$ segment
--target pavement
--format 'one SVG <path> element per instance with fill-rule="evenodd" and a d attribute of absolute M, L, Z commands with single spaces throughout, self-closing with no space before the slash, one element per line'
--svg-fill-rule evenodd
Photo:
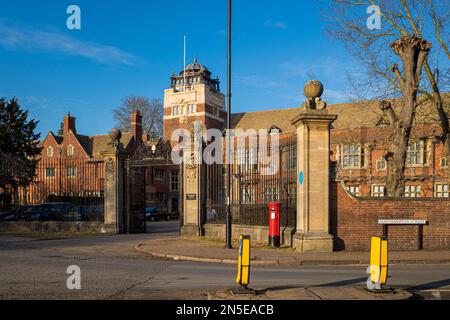
<path fill-rule="evenodd" d="M 203 238 L 183 237 L 178 236 L 162 239 L 142 242 L 135 246 L 136 251 L 154 257 L 173 260 L 223 264 L 237 264 L 238 246 L 237 241 L 233 245 L 233 250 L 225 249 L 223 243 L 214 239 Z M 355 252 L 345 251 L 329 253 L 299 253 L 287 247 L 276 249 L 270 248 L 262 244 L 256 244 L 251 250 L 251 255 L 252 265 L 283 265 L 287 266 L 302 265 L 369 265 L 370 252 Z M 390 264 L 450 264 L 450 251 L 403 251 L 399 252 L 389 252 L 389 258 Z"/>
<path fill-rule="evenodd" d="M 385 290 L 381 293 L 371 292 L 367 290 L 365 286 L 353 286 L 333 287 L 306 287 L 300 288 L 284 287 L 256 290 L 252 293 L 247 293 L 236 290 L 223 289 L 207 295 L 209 300 L 407 300 L 412 299 L 413 294 L 405 290 L 399 289 Z"/>
<path fill-rule="evenodd" d="M 193 300 L 222 299 L 236 286 L 235 281 L 237 268 L 235 264 L 219 264 L 158 258 L 134 249 L 137 244 L 158 241 L 163 244 L 177 238 L 179 231 L 179 224 L 172 222 L 149 223 L 148 234 L 87 237 L 72 239 L 41 239 L 0 235 L 0 300 L 23 299 L 29 300 L 40 299 L 50 300 L 61 299 L 126 300 L 130 299 L 147 300 Z M 327 265 L 288 264 L 284 265 L 253 265 L 251 271 L 251 282 L 249 286 L 265 292 L 257 296 L 238 296 L 238 300 L 249 299 L 293 299 L 297 300 L 338 299 L 381 299 L 381 296 L 372 297 L 364 288 L 367 277 L 367 265 Z M 388 286 L 407 293 L 414 299 L 450 300 L 450 266 L 443 264 L 397 264 L 390 267 Z M 69 290 L 66 285 L 68 279 L 67 268 L 73 265 L 79 266 L 81 271 L 81 290 Z M 392 299 L 407 298 L 396 294 L 387 298 Z M 235 259 L 236 250 L 232 250 L 229 254 Z M 222 246 L 213 241 L 208 246 Z M 261 247 L 252 254 L 259 250 L 274 251 Z M 237 297 L 227 296 L 224 298 L 232 300 Z"/>

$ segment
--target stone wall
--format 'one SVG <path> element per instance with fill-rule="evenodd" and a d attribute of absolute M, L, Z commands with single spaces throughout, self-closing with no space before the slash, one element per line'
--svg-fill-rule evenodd
<path fill-rule="evenodd" d="M 56 232 L 83 233 L 111 234 L 115 232 L 115 228 L 113 226 L 107 225 L 101 222 L 57 222 L 53 221 L 49 222 L 33 222 L 20 221 L 16 222 L 0 222 L 0 232 L 20 233 L 37 232 L 47 233 Z"/>
<path fill-rule="evenodd" d="M 264 243 L 268 244 L 269 238 L 269 227 L 255 226 L 233 225 L 232 235 L 234 240 L 238 240 L 240 235 L 250 235 L 252 242 Z M 225 225 L 221 224 L 204 224 L 205 236 L 226 241 L 225 240 Z M 293 228 L 286 228 L 288 229 L 281 228 L 282 235 L 281 240 L 283 245 L 292 246 Z"/>
<path fill-rule="evenodd" d="M 388 233 L 390 250 L 417 250 L 422 246 L 424 250 L 450 250 L 450 200 L 431 198 L 419 198 L 415 199 L 401 198 L 356 198 L 347 193 L 341 183 L 331 183 L 330 198 L 330 218 L 331 232 L 335 237 L 335 250 L 364 251 L 369 250 L 371 236 L 382 236 L 382 226 L 378 224 L 378 219 L 420 219 L 427 220 L 428 224 L 423 227 L 423 235 L 420 237 L 419 226 L 389 226 Z"/>

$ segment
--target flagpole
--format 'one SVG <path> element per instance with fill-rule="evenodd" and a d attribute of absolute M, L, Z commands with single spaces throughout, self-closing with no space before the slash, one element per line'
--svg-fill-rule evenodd
<path fill-rule="evenodd" d="M 183 91 L 186 91 L 186 36 L 184 36 L 184 60 L 183 64 L 184 62 L 183 77 Z"/>
<path fill-rule="evenodd" d="M 232 225 L 231 202 L 231 194 L 232 196 L 231 187 L 231 162 L 231 156 L 230 152 L 231 146 L 231 104 L 231 96 L 232 98 L 231 89 L 231 61 L 232 61 L 231 57 L 232 22 L 232 0 L 228 0 L 228 55 L 227 78 L 227 135 L 226 133 L 227 141 L 227 201 L 226 224 L 226 249 L 232 249 Z"/>

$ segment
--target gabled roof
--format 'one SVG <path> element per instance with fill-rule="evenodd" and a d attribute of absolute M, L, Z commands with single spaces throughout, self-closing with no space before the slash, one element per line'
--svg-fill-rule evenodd
<path fill-rule="evenodd" d="M 44 142 L 50 137 L 54 140 L 55 140 L 55 141 L 58 145 L 62 143 L 62 137 L 60 137 L 56 135 L 54 135 L 52 131 L 50 131 L 45 138 L 45 139 L 40 141 L 39 145 L 42 146 L 43 146 Z"/>
<path fill-rule="evenodd" d="M 100 135 L 89 137 L 90 139 L 90 154 L 91 156 L 96 158 L 101 157 L 101 153 L 106 150 L 111 139 L 110 140 L 109 134 L 105 135 Z M 132 140 L 133 136 L 131 132 L 123 132 L 122 135 L 121 141 L 126 149 L 126 147 L 127 147 L 131 140 Z"/>
<path fill-rule="evenodd" d="M 75 135 L 75 136 L 82 147 L 89 156 L 96 158 L 100 158 L 102 152 L 106 150 L 110 141 L 109 134 L 105 135 L 90 136 L 80 135 Z M 132 140 L 133 136 L 131 132 L 126 132 L 122 134 L 121 142 L 122 142 L 125 148 L 127 147 Z M 46 138 L 40 142 L 40 145 L 43 145 L 44 141 L 50 136 L 55 139 L 55 140 L 59 146 L 63 143 L 64 137 L 56 136 L 50 131 Z"/>

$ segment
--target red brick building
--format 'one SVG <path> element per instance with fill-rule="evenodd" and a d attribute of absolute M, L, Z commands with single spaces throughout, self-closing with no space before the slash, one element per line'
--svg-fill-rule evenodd
<path fill-rule="evenodd" d="M 41 203 L 46 201 L 49 195 L 64 196 L 102 196 L 104 185 L 104 172 L 102 152 L 106 150 L 110 141 L 109 134 L 92 136 L 80 135 L 76 129 L 76 118 L 68 114 L 64 117 L 61 137 L 50 131 L 41 143 L 42 149 L 37 171 L 36 181 L 27 192 L 28 203 Z M 178 166 L 150 166 L 146 171 L 146 183 L 145 189 L 146 206 L 152 206 L 164 201 L 168 204 L 171 211 L 177 211 L 179 201 Z M 151 145 L 157 143 L 149 140 L 148 135 L 144 133 L 142 125 L 142 116 L 138 111 L 131 114 L 131 132 L 123 132 L 121 142 L 131 158 L 136 153 L 140 152 L 141 148 L 151 149 Z"/>
<path fill-rule="evenodd" d="M 389 124 L 377 106 L 376 102 L 329 105 L 327 109 L 330 114 L 338 115 L 337 120 L 333 123 L 331 131 L 331 142 L 332 152 L 331 159 L 333 166 L 333 177 L 335 181 L 343 181 L 350 192 L 357 196 L 367 196 L 381 197 L 385 196 L 386 174 L 386 164 L 383 158 L 386 149 L 384 144 L 389 133 Z M 410 145 L 408 151 L 405 197 L 438 197 L 449 198 L 450 180 L 447 157 L 442 140 L 442 133 L 437 112 L 428 103 L 424 103 L 418 108 Z M 269 129 L 276 126 L 283 133 L 295 132 L 295 128 L 290 121 L 298 114 L 299 108 L 275 110 L 237 114 L 232 115 L 232 128 L 245 130 L 252 129 Z M 398 101 L 395 107 L 399 109 Z"/>

